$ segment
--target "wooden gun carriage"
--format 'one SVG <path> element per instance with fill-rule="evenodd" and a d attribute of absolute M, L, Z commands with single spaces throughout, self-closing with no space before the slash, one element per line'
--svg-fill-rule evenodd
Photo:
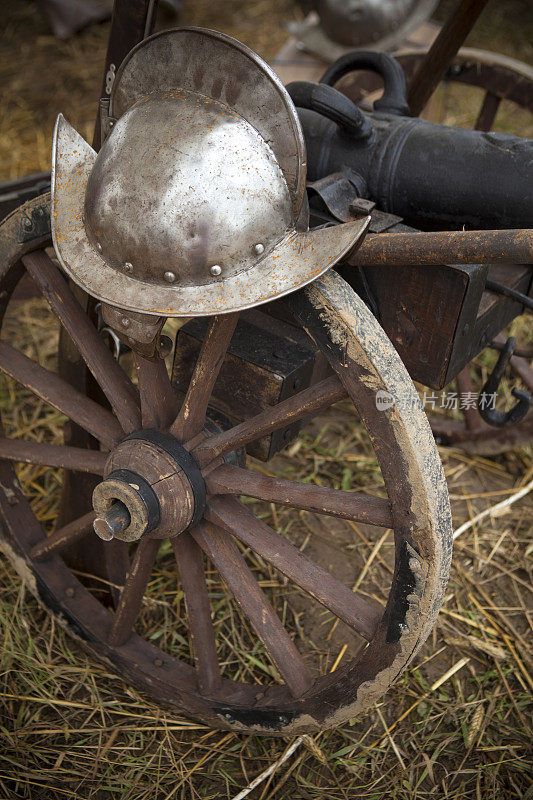
<path fill-rule="evenodd" d="M 367 707 L 401 674 L 431 630 L 443 596 L 451 557 L 451 519 L 442 466 L 411 379 L 438 390 L 455 380 L 470 392 L 465 366 L 491 342 L 503 352 L 491 386 L 496 386 L 508 361 L 533 391 L 533 378 L 525 359 L 497 335 L 524 309 L 533 307 L 533 235 L 524 222 L 531 210 L 516 202 L 519 224 L 495 231 L 491 207 L 486 231 L 436 230 L 393 205 L 379 202 L 351 170 L 319 170 L 309 121 L 321 102 L 327 117 L 365 130 L 365 142 L 380 141 L 371 125 L 400 125 L 408 116 L 406 100 L 395 94 L 396 118 L 366 120 L 353 102 L 361 88 L 355 80 L 343 94 L 318 85 L 287 87 L 303 122 L 310 159 L 308 193 L 313 231 L 352 221 L 368 228 L 366 238 L 337 265 L 306 287 L 255 307 L 188 320 L 169 338 L 164 315 L 98 301 L 65 276 L 51 247 L 51 200 L 41 175 L 20 185 L 25 202 L 17 204 L 17 186 L 7 186 L 0 236 L 0 313 L 35 285 L 61 323 L 57 374 L 34 362 L 6 341 L 0 342 L 0 368 L 18 383 L 69 418 L 62 444 L 0 438 L 3 548 L 39 599 L 87 649 L 162 703 L 217 727 L 274 735 L 311 731 L 337 724 Z M 353 523 L 394 530 L 395 556 L 384 610 L 369 602 L 266 522 L 239 496 Z M 386 497 L 277 476 L 257 465 L 282 452 L 314 418 L 342 400 L 354 403 L 376 455 Z M 310 654 L 303 658 L 248 562 L 250 552 L 261 569 L 266 562 L 364 640 L 353 659 L 328 676 Z M 211 613 L 205 558 L 215 568 L 269 657 L 280 681 L 264 684 L 228 675 L 221 667 Z M 177 562 L 185 604 L 184 616 L 191 643 L 187 661 L 133 629 L 163 538 Z M 78 145 L 93 158 L 118 121 L 109 113 L 109 89 L 119 66 L 151 29 L 155 4 L 146 0 L 116 0 L 93 145 Z M 463 0 L 428 52 L 414 66 L 407 99 L 415 116 L 454 61 L 484 2 Z M 435 433 L 441 441 L 476 443 L 492 431 L 498 447 L 531 436 L 530 398 L 523 390 L 512 413 L 484 416 L 488 423 L 466 414 L 466 430 L 445 422 Z M 15 476 L 13 461 L 65 469 L 59 514 L 52 534 L 46 535 Z M 523 71 L 495 65 L 477 128 L 489 130 L 500 98 L 509 96 L 533 111 L 532 85 Z M 136 381 L 120 360 L 132 352 Z M 92 582 L 90 574 L 110 588 L 103 597 Z M 174 349 L 171 376 L 164 361 Z M 452 209 L 458 193 L 450 192 L 447 205 Z M 285 104 L 286 91 L 271 78 Z M 379 396 L 392 399 L 380 408 Z"/>

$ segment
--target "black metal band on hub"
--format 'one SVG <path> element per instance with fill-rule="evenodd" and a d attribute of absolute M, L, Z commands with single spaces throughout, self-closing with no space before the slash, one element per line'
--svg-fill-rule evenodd
<path fill-rule="evenodd" d="M 155 429 L 145 429 L 128 435 L 125 440 L 142 440 L 147 441 L 157 446 L 166 452 L 184 472 L 190 484 L 194 500 L 194 509 L 193 516 L 185 531 L 196 525 L 202 517 L 205 509 L 206 501 L 206 488 L 204 479 L 198 466 L 189 452 L 171 435 Z"/>
<path fill-rule="evenodd" d="M 111 479 L 117 480 L 132 485 L 138 486 L 137 493 L 146 507 L 148 520 L 148 524 L 144 532 L 147 533 L 156 528 L 160 523 L 161 514 L 159 502 L 150 484 L 141 476 L 133 471 L 126 469 L 118 469 L 111 472 L 106 478 L 106 480 Z"/>

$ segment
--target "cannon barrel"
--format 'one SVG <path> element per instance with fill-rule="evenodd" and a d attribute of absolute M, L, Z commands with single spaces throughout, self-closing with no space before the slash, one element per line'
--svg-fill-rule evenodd
<path fill-rule="evenodd" d="M 376 113 L 367 115 L 372 127 L 371 135 L 359 136 L 345 126 L 341 126 L 313 110 L 298 108 L 307 147 L 308 179 L 314 181 L 341 170 L 354 180 L 360 195 L 374 201 L 381 210 L 399 215 L 417 227 L 459 229 L 464 226 L 477 229 L 498 228 L 533 228 L 533 141 L 508 134 L 481 132 L 446 126 L 396 114 Z"/>

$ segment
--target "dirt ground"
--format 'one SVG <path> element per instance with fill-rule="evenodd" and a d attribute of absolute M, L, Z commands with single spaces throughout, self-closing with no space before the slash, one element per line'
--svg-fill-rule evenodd
<path fill-rule="evenodd" d="M 359 718 L 338 729 L 301 740 L 285 763 L 248 795 L 251 800 L 327 798 L 331 800 L 453 798 L 473 800 L 532 800 L 531 757 L 531 570 L 533 502 L 531 495 L 474 525 L 456 540 L 450 581 L 438 623 L 412 666 L 380 701 Z M 5 558 L 0 558 L 0 622 L 3 646 L 0 658 L 0 799 L 150 800 L 235 798 L 254 778 L 279 759 L 294 742 L 214 732 L 160 709 L 109 671 L 87 658 L 37 605 Z M 87 139 L 91 137 L 108 26 L 94 25 L 66 41 L 54 40 L 30 0 L 0 1 L 0 180 L 48 169 L 53 121 L 60 110 Z M 268 505 L 253 504 L 263 518 L 348 584 L 363 575 L 358 590 L 378 605 L 385 602 L 393 554 L 392 533 Z M 258 469 L 296 479 L 380 494 L 384 486 L 368 439 L 349 403 L 341 403 L 313 422 L 286 451 Z M 440 450 L 449 487 L 455 528 L 527 485 L 533 478 L 533 448 L 525 447 L 493 457 L 476 457 L 444 447 Z M 309 662 L 326 673 L 358 651 L 362 641 L 298 594 L 259 558 L 251 566 Z M 207 25 L 235 35 L 270 59 L 287 39 L 285 22 L 302 16 L 292 0 L 230 0 L 224 3 L 185 0 L 181 19 L 188 24 Z M 277 679 L 268 659 L 215 573 L 208 580 L 221 660 L 227 675 L 245 680 Z M 179 587 L 169 548 L 161 550 L 137 628 L 186 660 L 191 658 Z M 530 0 L 491 0 L 467 44 L 499 51 L 533 64 L 533 9 Z M 0 407 L 7 435 L 60 443 L 63 418 L 3 377 L 0 383 Z M 8 317 L 1 336 L 53 369 L 59 330 L 42 300 L 21 302 Z M 62 487 L 59 471 L 22 465 L 17 473 L 42 523 L 52 527 Z M 439 107 L 447 123 L 470 125 L 477 109 L 472 96 L 441 93 Z M 504 106 L 497 127 L 525 135 L 533 134 L 531 117 Z M 481 386 L 495 360 L 491 353 L 480 356 L 471 370 L 475 386 Z M 511 330 L 523 346 L 532 346 L 532 317 L 518 319 Z M 435 17 L 442 21 L 455 3 L 444 0 Z M 514 382 L 506 382 L 503 392 L 507 402 Z"/>

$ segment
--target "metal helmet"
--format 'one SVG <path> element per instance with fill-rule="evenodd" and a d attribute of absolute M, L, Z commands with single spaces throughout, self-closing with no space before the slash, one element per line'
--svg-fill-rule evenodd
<path fill-rule="evenodd" d="M 407 28 L 412 29 L 423 19 L 429 18 L 436 5 L 436 0 L 316 0 L 315 4 L 322 26 L 331 39 L 349 47 L 358 47 L 373 44 L 391 36 L 406 35 Z"/>
<path fill-rule="evenodd" d="M 185 28 L 155 34 L 132 50 L 118 70 L 110 95 L 109 116 L 114 123 L 98 155 L 60 114 L 56 126 L 53 151 L 52 228 L 55 250 L 65 271 L 90 294 L 116 307 L 166 316 L 203 316 L 244 309 L 281 296 L 312 281 L 352 250 L 366 229 L 368 219 L 308 232 L 308 210 L 305 194 L 305 144 L 296 110 L 278 78 L 256 54 L 230 37 L 203 29 Z"/>
<path fill-rule="evenodd" d="M 430 18 L 439 0 L 307 0 L 306 8 L 311 7 L 317 13 L 308 16 L 305 21 L 289 23 L 289 29 L 302 47 L 328 61 L 335 60 L 355 48 L 371 48 L 377 50 L 395 50 L 417 27 Z"/>

